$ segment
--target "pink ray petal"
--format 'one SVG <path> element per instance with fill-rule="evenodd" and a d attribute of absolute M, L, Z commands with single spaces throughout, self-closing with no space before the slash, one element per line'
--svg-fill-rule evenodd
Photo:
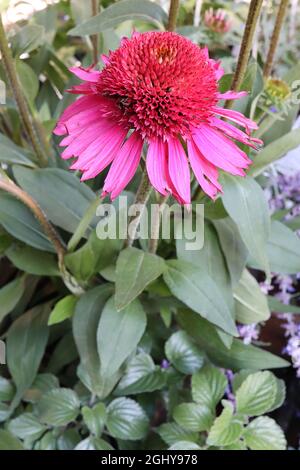
<path fill-rule="evenodd" d="M 190 171 L 188 161 L 186 155 L 182 146 L 178 138 L 170 138 L 167 143 L 168 149 L 168 165 L 169 175 L 172 182 L 177 192 L 180 197 L 186 204 L 190 204 L 191 200 L 190 185 Z"/>
<path fill-rule="evenodd" d="M 134 175 L 140 161 L 143 144 L 143 141 L 138 132 L 133 132 L 121 148 L 115 157 L 105 181 L 102 194 L 111 193 L 111 200 L 115 199 L 123 190 L 127 185 Z"/>
<path fill-rule="evenodd" d="M 146 166 L 149 178 L 151 183 L 157 191 L 163 195 L 167 195 L 167 190 L 169 190 L 167 181 L 165 173 L 165 162 L 167 159 L 167 145 L 161 140 L 163 139 L 154 138 L 150 140 L 150 141 L 146 159 Z"/>
<path fill-rule="evenodd" d="M 82 80 L 89 82 L 94 82 L 95 84 L 98 80 L 100 76 L 101 72 L 97 71 L 91 71 L 82 67 L 71 67 L 69 70 L 75 75 Z"/>

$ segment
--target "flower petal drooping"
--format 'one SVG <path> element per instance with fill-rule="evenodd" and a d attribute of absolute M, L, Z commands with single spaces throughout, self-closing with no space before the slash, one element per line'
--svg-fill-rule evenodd
<path fill-rule="evenodd" d="M 230 91 L 223 93 L 218 92 L 218 83 L 224 72 L 219 62 L 209 58 L 208 49 L 199 47 L 186 38 L 172 32 L 147 32 L 142 34 L 134 32 L 131 38 L 124 38 L 118 49 L 101 58 L 105 66 L 102 71 L 74 67 L 70 70 L 83 82 L 68 91 L 82 96 L 64 111 L 58 122 L 54 133 L 64 137 L 60 145 L 67 148 L 61 153 L 64 159 L 76 157 L 70 168 L 82 171 L 82 180 L 93 178 L 111 164 L 102 193 L 109 193 L 113 199 L 117 197 L 133 177 L 140 161 L 143 144 L 147 144 L 146 166 L 151 184 L 163 195 L 172 194 L 181 204 L 189 204 L 191 199 L 190 188 L 191 169 L 203 190 L 213 200 L 222 189 L 218 179 L 220 169 L 235 175 L 244 176 L 252 160 L 236 145 L 236 141 L 255 149 L 262 142 L 249 134 L 258 127 L 255 123 L 237 111 L 222 108 L 218 103 L 222 100 L 243 98 L 247 93 Z M 231 123 L 246 128 L 245 132 Z"/>

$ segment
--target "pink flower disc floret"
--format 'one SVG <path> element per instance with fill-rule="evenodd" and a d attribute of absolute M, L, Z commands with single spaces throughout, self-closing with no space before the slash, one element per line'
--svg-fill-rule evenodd
<path fill-rule="evenodd" d="M 108 56 L 102 56 L 105 67 L 101 72 L 90 69 L 72 68 L 72 72 L 85 82 L 72 88 L 69 92 L 84 95 L 67 108 L 61 117 L 54 132 L 58 135 L 67 135 L 60 144 L 67 147 L 62 154 L 63 158 L 78 157 L 70 168 L 82 170 L 82 180 L 93 178 L 111 163 L 103 190 L 104 194 L 110 193 L 112 198 L 116 198 L 133 177 L 140 161 L 143 144 L 148 143 L 146 166 L 151 184 L 163 195 L 170 193 L 181 203 L 190 203 L 190 166 L 202 188 L 213 199 L 222 189 L 218 181 L 219 168 L 232 174 L 243 176 L 251 161 L 232 140 L 238 141 L 255 148 L 259 141 L 250 137 L 250 131 L 257 128 L 256 124 L 236 111 L 221 108 L 217 106 L 220 99 L 238 99 L 246 93 L 227 92 L 221 95 L 218 91 L 218 81 L 223 74 L 220 64 L 209 58 L 207 48 L 202 49 L 187 39 L 175 33 L 163 32 L 148 32 L 142 34 L 136 33 L 129 39 L 123 39 L 119 48 Z M 226 118 L 246 128 L 245 132 L 221 118 Z"/>

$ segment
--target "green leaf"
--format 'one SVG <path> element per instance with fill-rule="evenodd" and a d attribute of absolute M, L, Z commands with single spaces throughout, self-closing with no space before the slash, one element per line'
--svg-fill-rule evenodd
<path fill-rule="evenodd" d="M 58 168 L 51 168 L 30 170 L 23 167 L 15 166 L 13 169 L 15 177 L 19 185 L 35 199 L 45 212 L 48 218 L 56 225 L 71 233 L 75 231 L 91 202 L 95 199 L 95 195 L 91 189 L 85 184 L 80 182 L 74 174 Z"/>
<path fill-rule="evenodd" d="M 3 377 L 0 376 L 0 401 L 9 401 L 13 398 L 14 392 L 14 387 L 11 382 L 7 379 Z"/>
<path fill-rule="evenodd" d="M 43 41 L 44 31 L 44 27 L 37 25 L 29 24 L 22 27 L 11 39 L 11 43 L 12 49 L 14 56 L 19 56 L 22 54 L 31 52 L 35 49 L 40 46 Z"/>
<path fill-rule="evenodd" d="M 93 231 L 90 236 L 87 242 L 78 250 L 65 256 L 66 265 L 75 276 L 78 279 L 85 281 L 89 280 L 94 275 L 99 272 L 104 268 L 112 264 L 115 260 L 119 251 L 120 245 L 120 240 L 108 239 L 98 239 L 95 231 Z"/>
<path fill-rule="evenodd" d="M 55 252 L 53 246 L 48 239 L 39 223 L 30 210 L 21 202 L 9 194 L 1 192 L 0 195 L 0 222 L 8 232 L 14 237 L 35 248 L 45 251 Z"/>
<path fill-rule="evenodd" d="M 293 313 L 300 314 L 300 307 L 294 305 L 288 304 L 288 305 L 281 302 L 275 297 L 271 296 L 268 296 L 268 301 L 269 307 L 272 312 L 285 313 Z"/>
<path fill-rule="evenodd" d="M 193 400 L 201 405 L 204 405 L 211 409 L 214 413 L 216 406 L 221 399 L 224 395 L 227 384 L 227 380 L 223 372 L 216 368 L 207 364 L 206 366 L 192 376 L 192 394 Z"/>
<path fill-rule="evenodd" d="M 80 402 L 76 394 L 73 390 L 65 388 L 57 388 L 51 390 L 43 395 L 37 405 L 37 411 L 41 422 L 54 426 L 63 426 L 75 420 L 79 413 Z"/>
<path fill-rule="evenodd" d="M 244 434 L 244 438 L 247 445 L 251 450 L 286 450 L 287 443 L 282 429 L 278 426 L 274 420 L 268 417 L 260 417 L 253 420 L 247 427 Z"/>
<path fill-rule="evenodd" d="M 29 246 L 17 244 L 13 244 L 6 252 L 6 255 L 15 267 L 30 274 L 41 276 L 60 276 L 57 262 L 54 255 L 44 252 L 39 251 Z"/>
<path fill-rule="evenodd" d="M 236 301 L 236 318 L 240 323 L 247 324 L 258 323 L 266 320 L 270 317 L 270 313 L 266 296 L 262 292 L 259 285 L 254 277 L 245 269 L 239 282 L 235 287 L 234 292 L 234 297 Z"/>
<path fill-rule="evenodd" d="M 204 238 L 205 242 L 203 246 L 200 250 L 191 250 L 185 249 L 188 240 L 184 238 L 176 240 L 176 249 L 178 258 L 194 264 L 198 267 L 205 266 L 205 271 L 214 281 L 230 310 L 232 318 L 234 315 L 234 305 L 230 278 L 223 253 L 221 249 L 217 233 L 212 223 L 206 222 L 204 226 Z M 203 225 L 203 219 L 199 220 Z"/>
<path fill-rule="evenodd" d="M 240 279 L 243 271 L 245 267 L 248 256 L 248 251 L 244 243 L 241 238 L 237 225 L 233 221 L 233 220 L 228 217 L 221 220 L 214 221 L 214 225 L 218 233 L 219 238 L 220 242 L 226 261 L 227 267 L 231 277 L 232 285 L 235 285 Z"/>
<path fill-rule="evenodd" d="M 25 277 L 23 276 L 17 278 L 4 286 L 0 290 L 0 323 L 6 315 L 12 311 L 18 303 L 24 293 L 25 289 Z"/>
<path fill-rule="evenodd" d="M 203 353 L 199 349 L 192 339 L 183 331 L 178 331 L 171 336 L 168 340 L 165 345 L 165 350 L 166 356 L 175 368 L 184 374 L 192 374 L 198 370 L 203 366 L 204 358 Z"/>
<path fill-rule="evenodd" d="M 30 387 L 34 380 L 44 353 L 48 338 L 48 333 L 47 320 L 49 313 L 49 304 L 44 304 L 36 307 L 21 316 L 14 322 L 9 330 L 7 337 L 7 364 L 12 377 L 17 388 L 17 394 L 14 399 L 14 405 L 18 403 L 26 389 Z"/>
<path fill-rule="evenodd" d="M 254 179 L 247 177 L 243 178 L 239 178 L 223 174 L 222 179 L 224 189 L 224 193 L 222 197 L 225 208 L 238 227 L 241 237 L 249 251 L 251 255 L 256 261 L 262 269 L 269 273 L 269 263 L 266 254 L 266 247 L 270 232 L 270 217 L 266 198 L 262 189 Z"/>
<path fill-rule="evenodd" d="M 130 354 L 134 351 L 142 336 L 146 327 L 146 316 L 141 303 L 137 300 L 133 301 L 130 305 L 121 311 L 116 311 L 114 298 L 110 298 L 103 310 L 100 320 L 97 332 L 97 340 L 98 350 L 101 362 L 101 370 L 103 375 L 111 376 L 115 373 Z"/>
<path fill-rule="evenodd" d="M 176 297 L 202 316 L 221 328 L 230 334 L 235 335 L 237 334 L 234 322 L 230 312 L 213 280 L 208 276 L 203 267 L 196 267 L 191 263 L 180 260 L 172 260 L 167 262 L 168 269 L 164 274 L 164 279 L 172 293 Z"/>
<path fill-rule="evenodd" d="M 55 388 L 59 388 L 59 382 L 57 377 L 52 374 L 48 373 L 42 373 L 37 375 L 33 383 L 29 389 L 27 389 L 23 396 L 23 401 L 31 403 L 35 403 L 40 400 L 41 396 L 50 390 Z"/>
<path fill-rule="evenodd" d="M 201 447 L 197 444 L 193 442 L 187 441 L 182 440 L 175 443 L 169 447 L 169 450 L 201 450 Z"/>
<path fill-rule="evenodd" d="M 251 369 L 255 370 L 277 368 L 289 366 L 289 363 L 283 359 L 272 354 L 264 350 L 251 345 L 246 345 L 240 340 L 234 338 L 230 349 L 226 348 L 219 337 L 214 327 L 208 322 L 195 313 L 188 310 L 179 311 L 178 318 L 179 322 L 189 335 L 193 337 L 199 345 L 206 353 L 213 363 L 218 366 L 231 369 L 235 371 L 242 369 Z"/>
<path fill-rule="evenodd" d="M 16 60 L 16 68 L 18 76 L 22 89 L 22 90 L 30 104 L 33 104 L 39 90 L 39 81 L 37 76 L 33 69 L 25 62 L 22 60 Z"/>
<path fill-rule="evenodd" d="M 104 403 L 98 403 L 92 408 L 84 406 L 81 411 L 84 421 L 90 432 L 97 437 L 100 437 L 106 422 L 106 408 Z"/>
<path fill-rule="evenodd" d="M 239 439 L 242 434 L 243 430 L 243 417 L 236 415 L 234 415 L 234 411 L 232 403 L 224 399 L 222 402 L 224 408 L 221 414 L 215 420 L 209 432 L 207 440 L 207 444 L 214 446 L 226 446 L 230 445 L 234 443 Z"/>
<path fill-rule="evenodd" d="M 208 406 L 197 403 L 182 403 L 176 407 L 173 413 L 173 417 L 178 424 L 184 428 L 190 431 L 195 432 L 199 432 L 204 431 L 209 429 L 213 421 L 213 414 Z"/>
<path fill-rule="evenodd" d="M 174 444 L 179 441 L 184 441 L 195 442 L 198 438 L 198 434 L 194 432 L 191 432 L 183 428 L 176 423 L 165 423 L 158 427 L 156 431 L 164 441 L 170 446 Z"/>
<path fill-rule="evenodd" d="M 24 448 L 21 442 L 10 433 L 6 430 L 0 429 L 0 450 L 24 450 Z"/>
<path fill-rule="evenodd" d="M 8 430 L 15 436 L 23 440 L 25 439 L 29 439 L 33 441 L 38 439 L 47 429 L 46 425 L 41 424 L 33 413 L 25 413 L 20 415 L 16 418 L 10 421 L 8 425 Z"/>
<path fill-rule="evenodd" d="M 160 367 L 155 365 L 151 357 L 145 353 L 141 353 L 134 357 L 130 362 L 125 372 L 114 393 L 117 395 L 130 395 L 149 392 L 162 389 L 164 386 L 166 377 Z"/>
<path fill-rule="evenodd" d="M 70 30 L 68 34 L 75 36 L 80 36 L 96 34 L 112 28 L 125 21 L 130 20 L 136 20 L 149 22 L 161 28 L 163 23 L 167 21 L 167 17 L 165 12 L 160 6 L 147 0 L 139 1 L 141 0 L 124 0 L 112 5 L 99 14 Z"/>
<path fill-rule="evenodd" d="M 17 164 L 26 166 L 34 168 L 36 164 L 32 161 L 34 157 L 29 151 L 22 148 L 18 146 L 13 142 L 6 136 L 0 133 L 0 162 L 8 164 Z"/>
<path fill-rule="evenodd" d="M 137 440 L 142 439 L 145 437 L 149 427 L 149 420 L 141 406 L 133 400 L 128 398 L 117 398 L 111 402 L 107 408 L 107 427 L 110 434 L 115 438 L 127 440 Z"/>
<path fill-rule="evenodd" d="M 75 312 L 73 319 L 73 332 L 75 341 L 79 354 L 82 366 L 89 378 L 89 384 L 91 391 L 99 396 L 110 394 L 111 389 L 115 384 L 103 380 L 100 373 L 100 360 L 97 348 L 97 330 L 101 313 L 108 298 L 112 292 L 111 286 L 107 285 L 103 285 L 90 290 L 86 294 L 82 295 L 76 305 Z"/>
<path fill-rule="evenodd" d="M 249 375 L 243 382 L 236 392 L 236 408 L 238 413 L 244 414 L 250 416 L 257 416 L 268 412 L 272 407 L 275 401 L 277 392 L 277 385 L 275 377 L 270 371 L 261 371 Z"/>
<path fill-rule="evenodd" d="M 293 274 L 299 272 L 300 268 L 300 240 L 298 236 L 283 224 L 277 221 L 273 221 L 271 227 L 271 233 L 267 248 L 267 251 L 270 262 L 271 270 L 283 274 Z"/>
<path fill-rule="evenodd" d="M 142 293 L 146 286 L 159 277 L 163 272 L 165 268 L 164 260 L 158 256 L 154 255 L 132 247 L 129 247 L 121 252 L 118 258 L 116 268 L 116 292 L 115 297 L 116 307 L 119 311 L 125 307 L 141 293 Z"/>
<path fill-rule="evenodd" d="M 51 325 L 59 323 L 67 319 L 72 317 L 74 313 L 76 304 L 78 299 L 73 295 L 68 295 L 62 299 L 56 304 L 49 317 L 48 324 L 49 325 Z"/>
<path fill-rule="evenodd" d="M 284 156 L 290 151 L 294 149 L 300 145 L 300 129 L 296 129 L 275 140 L 268 145 L 259 152 L 249 170 L 249 174 L 255 177 L 262 173 L 265 169 L 267 167 Z"/>

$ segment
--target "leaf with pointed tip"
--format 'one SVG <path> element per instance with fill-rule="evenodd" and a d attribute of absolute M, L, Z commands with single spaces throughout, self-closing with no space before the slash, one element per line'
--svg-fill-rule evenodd
<path fill-rule="evenodd" d="M 165 268 L 165 263 L 163 259 L 158 256 L 140 250 L 133 247 L 129 247 L 121 252 L 118 258 L 116 268 L 116 291 L 115 300 L 117 309 L 120 310 L 124 308 L 141 293 L 148 285 L 162 274 Z"/>

